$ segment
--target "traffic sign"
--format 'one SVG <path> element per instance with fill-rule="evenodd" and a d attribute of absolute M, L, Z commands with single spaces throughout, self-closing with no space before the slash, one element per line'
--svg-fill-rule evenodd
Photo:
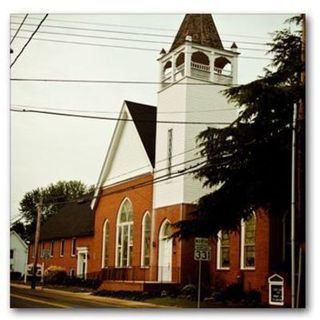
<path fill-rule="evenodd" d="M 194 260 L 199 261 L 210 261 L 211 259 L 211 250 L 195 250 L 194 253 Z"/>

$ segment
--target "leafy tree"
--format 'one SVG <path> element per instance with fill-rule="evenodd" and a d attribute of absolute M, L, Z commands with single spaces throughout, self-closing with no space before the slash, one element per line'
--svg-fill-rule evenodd
<path fill-rule="evenodd" d="M 201 149 L 200 153 L 207 158 L 207 163 L 196 173 L 196 177 L 202 181 L 204 186 L 212 188 L 212 192 L 199 199 L 197 209 L 190 220 L 179 221 L 175 226 L 179 229 L 175 236 L 186 237 L 190 235 L 215 236 L 220 229 L 233 231 L 238 229 L 242 218 L 246 219 L 256 210 L 264 207 L 270 214 L 281 215 L 290 208 L 291 182 L 291 145 L 293 108 L 294 104 L 304 99 L 304 85 L 300 80 L 300 76 L 305 67 L 301 61 L 301 32 L 285 29 L 275 32 L 270 51 L 274 57 L 271 64 L 265 69 L 265 75 L 261 78 L 248 84 L 227 89 L 224 93 L 229 100 L 241 111 L 239 117 L 229 126 L 222 128 L 208 128 L 198 136 L 198 142 Z M 300 18 L 294 18 L 293 22 L 300 22 Z"/>
<path fill-rule="evenodd" d="M 37 211 L 37 205 L 42 197 L 43 202 L 41 222 L 43 223 L 48 220 L 48 218 L 57 213 L 62 206 L 68 201 L 75 199 L 94 190 L 94 186 L 89 187 L 80 181 L 60 181 L 54 184 L 51 184 L 44 188 L 38 188 L 26 193 L 20 203 L 19 211 L 22 215 L 22 219 L 24 222 L 24 227 L 25 229 L 24 234 L 20 234 L 24 240 L 30 240 L 34 236 L 36 223 Z M 21 225 L 17 227 L 21 229 Z"/>

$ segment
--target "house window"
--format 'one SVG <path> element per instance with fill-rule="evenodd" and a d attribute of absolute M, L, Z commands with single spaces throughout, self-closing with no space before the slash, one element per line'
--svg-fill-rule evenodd
<path fill-rule="evenodd" d="M 142 222 L 142 237 L 141 256 L 141 266 L 142 266 L 146 267 L 150 265 L 150 249 L 151 229 L 151 220 L 150 215 L 147 211 L 144 216 Z"/>
<path fill-rule="evenodd" d="M 132 265 L 133 243 L 133 211 L 131 203 L 127 198 L 122 204 L 118 216 L 117 226 L 116 261 L 116 267 L 128 267 Z"/>
<path fill-rule="evenodd" d="M 14 250 L 12 249 L 10 249 L 10 259 L 13 259 L 14 257 Z"/>
<path fill-rule="evenodd" d="M 103 227 L 103 235 L 102 254 L 102 268 L 104 268 L 108 266 L 109 260 L 108 262 L 109 254 L 109 224 L 108 220 L 106 220 Z"/>
<path fill-rule="evenodd" d="M 76 238 L 72 238 L 71 245 L 71 256 L 76 256 Z"/>
<path fill-rule="evenodd" d="M 221 230 L 218 234 L 217 245 L 217 269 L 229 269 L 230 267 L 230 233 L 226 231 Z"/>
<path fill-rule="evenodd" d="M 54 241 L 51 241 L 50 250 L 50 256 L 53 257 L 54 253 Z"/>
<path fill-rule="evenodd" d="M 254 269 L 255 267 L 255 250 L 256 228 L 256 218 L 254 214 L 246 221 L 242 220 L 241 223 L 241 268 L 244 269 Z"/>
<path fill-rule="evenodd" d="M 60 256 L 63 257 L 64 255 L 65 240 L 63 239 L 61 239 L 60 246 Z"/>
<path fill-rule="evenodd" d="M 173 130 L 172 128 L 168 130 L 167 143 L 167 163 L 168 173 L 169 177 L 171 175 L 172 163 L 172 144 L 173 134 Z"/>
<path fill-rule="evenodd" d="M 45 244 L 43 241 L 41 244 L 41 251 L 40 253 L 41 259 L 44 255 Z"/>

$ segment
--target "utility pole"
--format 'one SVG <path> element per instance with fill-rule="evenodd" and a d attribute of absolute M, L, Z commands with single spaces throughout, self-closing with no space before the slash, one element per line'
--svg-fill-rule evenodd
<path fill-rule="evenodd" d="M 39 202 L 37 205 L 37 218 L 36 225 L 35 238 L 34 247 L 35 255 L 33 267 L 31 285 L 31 289 L 35 289 L 36 285 L 36 276 L 38 257 L 39 246 L 40 232 L 40 226 L 42 211 L 42 207 L 43 201 L 41 196 Z"/>
<path fill-rule="evenodd" d="M 305 230 L 306 226 L 305 205 L 305 96 L 305 90 L 303 96 L 298 103 L 296 130 L 296 224 L 297 228 L 296 233 L 296 248 L 299 252 L 299 263 L 300 267 L 297 271 L 299 272 L 298 278 L 301 279 L 301 272 L 303 281 L 302 280 L 301 285 L 296 289 L 302 292 L 296 293 L 297 297 L 303 298 L 296 301 L 296 307 L 303 306 L 305 302 L 304 301 L 305 287 L 304 283 L 305 267 L 304 263 L 305 249 Z M 305 53 L 306 31 L 306 25 L 305 14 L 301 14 L 301 60 L 302 70 L 300 74 L 300 84 L 303 89 L 305 86 Z M 297 260 L 294 262 L 297 264 Z"/>

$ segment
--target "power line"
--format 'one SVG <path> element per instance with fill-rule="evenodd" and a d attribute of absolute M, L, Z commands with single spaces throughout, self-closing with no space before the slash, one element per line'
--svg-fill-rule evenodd
<path fill-rule="evenodd" d="M 98 47 L 105 47 L 112 48 L 125 49 L 136 50 L 154 52 L 160 53 L 160 49 L 148 48 L 139 47 L 127 46 L 117 45 L 113 45 L 98 43 L 87 42 L 79 41 L 62 40 L 43 38 L 34 38 L 34 40 L 41 41 L 58 43 L 71 44 L 78 45 L 82 45 Z M 255 56 L 245 56 L 241 55 L 237 58 L 241 59 L 245 59 L 266 60 L 270 60 L 270 58 L 267 58 Z M 22 39 L 27 39 L 27 37 L 21 36 L 17 36 L 17 38 Z"/>
<path fill-rule="evenodd" d="M 143 39 L 137 39 L 110 37 L 92 35 L 84 34 L 68 33 L 60 32 L 42 31 L 38 31 L 39 34 L 44 34 L 57 35 L 68 36 L 84 38 L 95 39 L 105 39 L 110 40 L 123 41 L 149 43 L 154 43 L 166 45 L 171 44 L 171 42 L 167 42 Z M 264 49 L 254 48 L 250 48 L 242 47 L 239 49 L 244 50 L 263 52 L 267 52 L 268 51 Z M 23 29 L 20 31 L 27 32 L 32 32 L 32 30 Z M 232 42 L 234 41 L 222 40 L 225 42 Z M 12 31 L 16 30 L 16 28 L 11 28 Z M 160 51 L 162 49 L 160 48 L 156 50 Z"/>
<path fill-rule="evenodd" d="M 119 111 L 107 111 L 83 109 L 76 109 L 72 108 L 68 109 L 63 107 L 59 108 L 59 107 L 52 108 L 48 107 L 33 106 L 21 104 L 11 104 L 11 106 L 16 107 L 32 109 L 38 109 L 55 111 L 72 112 L 86 113 L 107 114 L 119 114 Z M 157 111 L 157 114 L 179 114 L 198 113 L 219 112 L 235 110 L 235 108 L 223 108 L 219 109 L 202 110 L 192 111 L 171 111 L 165 112 Z M 137 114 L 145 114 L 145 112 L 142 112 L 136 111 Z"/>
<path fill-rule="evenodd" d="M 17 60 L 21 55 L 25 49 L 32 39 L 33 37 L 41 26 L 45 20 L 47 18 L 48 14 L 46 14 L 37 26 L 33 33 L 30 36 L 24 46 L 23 46 L 21 50 L 15 58 L 13 62 L 11 63 L 10 68 L 14 65 Z"/>
<path fill-rule="evenodd" d="M 202 125 L 228 125 L 231 123 L 229 122 L 212 122 L 190 121 L 175 121 L 159 120 L 155 121 L 145 120 L 137 120 L 120 118 L 110 117 L 103 117 L 87 115 L 84 115 L 72 113 L 53 112 L 47 111 L 35 110 L 21 109 L 23 110 L 14 109 L 10 109 L 12 112 L 33 113 L 50 115 L 59 116 L 71 117 L 80 118 L 98 120 L 109 120 L 116 121 L 133 122 L 148 123 L 153 122 L 151 123 L 172 124 L 179 124 Z"/>
<path fill-rule="evenodd" d="M 145 85 L 149 84 L 154 85 L 163 84 L 167 84 L 169 85 L 171 83 L 166 83 L 158 81 L 149 81 L 127 80 L 105 80 L 83 79 L 59 79 L 31 78 L 12 78 L 9 80 L 13 81 L 22 82 L 46 82 L 50 83 L 50 82 L 73 83 L 81 83 L 104 84 L 130 84 Z M 223 85 L 225 85 L 215 82 L 204 82 L 206 83 L 200 82 L 189 83 L 181 82 L 175 82 L 174 85 L 202 86 Z M 245 85 L 243 84 L 231 84 L 234 85 Z"/>
<path fill-rule="evenodd" d="M 16 31 L 10 42 L 10 46 L 19 32 L 24 23 L 28 16 L 28 14 L 26 14 L 19 26 L 16 30 Z"/>
<path fill-rule="evenodd" d="M 120 24 L 111 24 L 94 22 L 90 22 L 75 20 L 68 20 L 53 18 L 49 18 L 46 20 L 50 21 L 61 22 L 65 22 L 73 24 L 84 24 L 88 25 L 105 26 L 109 26 L 125 28 L 129 28 L 144 29 L 149 30 L 147 29 L 153 30 L 164 31 L 168 31 L 177 32 L 177 29 L 161 28 L 145 26 L 122 25 Z M 269 39 L 269 37 L 257 36 L 250 35 L 236 34 L 227 34 L 221 33 L 222 36 L 233 36 L 249 38 L 264 39 Z M 37 17 L 30 17 L 30 19 L 39 20 L 39 18 Z M 14 15 L 10 15 L 13 17 L 20 18 L 20 16 Z"/>

